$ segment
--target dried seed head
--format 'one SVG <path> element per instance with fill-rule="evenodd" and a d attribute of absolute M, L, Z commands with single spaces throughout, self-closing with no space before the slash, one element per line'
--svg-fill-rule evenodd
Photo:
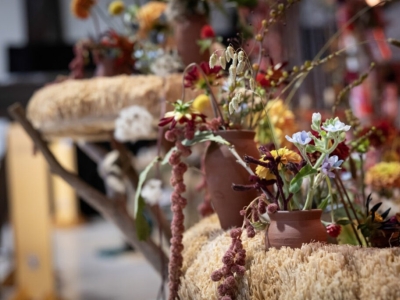
<path fill-rule="evenodd" d="M 230 81 L 233 85 L 236 81 L 236 77 L 237 71 L 236 66 L 232 64 L 229 69 L 229 73 Z"/>
<path fill-rule="evenodd" d="M 226 62 L 228 62 L 229 63 L 231 59 L 230 55 L 228 50 L 225 50 L 225 56 Z"/>
<path fill-rule="evenodd" d="M 226 59 L 224 55 L 223 55 L 219 57 L 219 61 L 222 68 L 225 69 L 226 67 Z"/>
<path fill-rule="evenodd" d="M 234 48 L 232 46 L 228 46 L 227 51 L 229 55 L 233 60 L 235 53 L 235 52 Z"/>
<path fill-rule="evenodd" d="M 218 59 L 218 58 L 216 54 L 214 52 L 210 57 L 209 62 L 209 66 L 212 70 L 217 63 Z"/>
<path fill-rule="evenodd" d="M 244 60 L 245 56 L 244 52 L 242 51 L 241 50 L 238 54 L 238 61 L 241 62 Z"/>
<path fill-rule="evenodd" d="M 237 67 L 237 73 L 240 74 L 244 71 L 246 65 L 245 61 L 240 61 Z"/>
<path fill-rule="evenodd" d="M 236 67 L 237 66 L 238 56 L 236 53 L 234 53 L 232 65 L 234 65 Z"/>
<path fill-rule="evenodd" d="M 250 88 L 253 92 L 255 89 L 255 80 L 252 78 L 250 78 L 249 82 Z"/>

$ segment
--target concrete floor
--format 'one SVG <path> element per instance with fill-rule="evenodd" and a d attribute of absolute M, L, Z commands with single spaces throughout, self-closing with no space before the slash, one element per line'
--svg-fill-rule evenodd
<path fill-rule="evenodd" d="M 54 253 L 55 273 L 57 277 L 57 287 L 59 291 L 59 295 L 64 300 L 156 300 L 161 282 L 160 277 L 144 259 L 140 253 L 130 252 L 115 256 L 105 256 L 100 254 L 101 250 L 115 249 L 123 246 L 123 239 L 117 229 L 112 225 L 100 219 L 97 219 L 72 229 L 54 229 Z M 12 252 L 12 231 L 8 228 L 3 236 L 3 246 L 8 253 Z M 6 267 L 3 263 L 3 275 Z"/>

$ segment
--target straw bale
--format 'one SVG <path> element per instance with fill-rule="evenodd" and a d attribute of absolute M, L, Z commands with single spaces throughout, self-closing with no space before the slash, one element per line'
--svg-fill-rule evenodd
<path fill-rule="evenodd" d="M 400 248 L 391 248 L 385 249 L 367 248 L 345 245 L 306 244 L 300 249 L 283 248 L 279 250 L 274 249 L 264 252 L 264 232 L 258 232 L 254 239 L 248 239 L 244 233 L 243 244 L 247 252 L 246 265 L 247 272 L 243 278 L 239 280 L 237 299 L 241 300 L 288 299 L 292 300 L 305 299 L 400 299 L 400 286 L 398 282 L 398 277 L 400 273 Z M 221 258 L 231 243 L 229 234 L 220 230 L 218 220 L 213 216 L 200 222 L 185 233 L 184 240 L 185 251 L 184 256 L 185 264 L 181 287 L 179 293 L 181 299 L 211 300 L 217 298 L 217 289 L 218 283 L 212 282 L 210 278 L 211 273 L 222 266 Z M 204 237 L 202 233 L 204 227 Z"/>
<path fill-rule="evenodd" d="M 173 74 L 166 77 L 165 82 L 161 77 L 150 75 L 104 77 L 76 80 L 70 80 L 48 85 L 35 92 L 28 104 L 27 113 L 28 118 L 33 124 L 46 138 L 61 137 L 81 138 L 91 140 L 108 140 L 110 132 L 114 129 L 114 121 L 121 109 L 134 105 L 139 105 L 145 108 L 153 115 L 156 129 L 156 123 L 160 116 L 160 101 L 166 94 L 166 101 L 173 102 L 182 97 L 182 74 Z M 195 93 L 188 90 L 187 99 L 194 97 Z"/>

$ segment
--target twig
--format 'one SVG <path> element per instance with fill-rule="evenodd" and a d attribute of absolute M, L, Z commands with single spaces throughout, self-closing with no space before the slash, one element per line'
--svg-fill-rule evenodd
<path fill-rule="evenodd" d="M 162 275 L 163 270 L 167 270 L 167 266 L 162 266 L 159 259 L 160 252 L 160 248 L 151 240 L 140 242 L 136 234 L 135 222 L 129 215 L 125 206 L 116 205 L 111 199 L 89 185 L 76 175 L 68 171 L 61 166 L 47 146 L 40 133 L 34 129 L 31 123 L 27 120 L 24 108 L 18 102 L 8 108 L 9 114 L 17 121 L 18 121 L 33 141 L 37 149 L 41 151 L 50 168 L 50 171 L 64 179 L 67 183 L 75 189 L 78 195 L 82 197 L 86 202 L 98 211 L 104 217 L 115 224 L 121 231 L 130 244 L 141 251 L 145 257 L 156 270 Z M 165 265 L 168 265 L 168 259 L 163 252 Z"/>
<path fill-rule="evenodd" d="M 343 196 L 340 186 L 340 185 L 335 177 L 335 183 L 339 192 L 341 201 L 345 210 L 347 216 L 350 221 L 350 224 L 360 246 L 362 247 L 363 245 L 361 241 L 356 228 L 355 227 L 353 222 L 351 222 L 351 217 Z"/>

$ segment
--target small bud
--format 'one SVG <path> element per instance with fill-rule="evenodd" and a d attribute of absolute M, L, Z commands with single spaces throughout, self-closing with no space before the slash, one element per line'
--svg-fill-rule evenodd
<path fill-rule="evenodd" d="M 213 69 L 216 64 L 218 59 L 216 54 L 214 52 L 210 57 L 209 61 L 209 65 L 210 69 Z"/>
<path fill-rule="evenodd" d="M 226 67 L 226 59 L 224 55 L 223 55 L 219 57 L 219 61 L 222 68 L 225 69 Z"/>
<path fill-rule="evenodd" d="M 296 66 L 293 67 L 293 72 L 296 73 L 299 71 L 299 68 Z"/>
<path fill-rule="evenodd" d="M 233 59 L 235 54 L 235 51 L 232 46 L 228 46 L 227 51 L 230 57 Z"/>
<path fill-rule="evenodd" d="M 259 64 L 254 63 L 252 66 L 252 67 L 254 71 L 258 71 L 259 69 Z"/>
<path fill-rule="evenodd" d="M 282 77 L 285 78 L 287 78 L 289 75 L 287 71 L 283 71 L 282 73 Z"/>
<path fill-rule="evenodd" d="M 266 28 L 268 23 L 267 24 L 267 20 L 262 20 L 262 25 L 265 29 Z"/>
<path fill-rule="evenodd" d="M 261 42 L 263 38 L 261 34 L 257 34 L 255 37 L 255 40 L 259 42 Z"/>
<path fill-rule="evenodd" d="M 284 4 L 280 3 L 278 6 L 278 10 L 281 11 L 283 11 L 284 7 Z"/>
<path fill-rule="evenodd" d="M 276 15 L 276 11 L 275 10 L 271 10 L 270 13 L 270 14 L 271 17 L 275 17 Z"/>
<path fill-rule="evenodd" d="M 244 61 L 240 61 L 237 67 L 237 73 L 240 74 L 244 71 L 246 64 Z"/>

